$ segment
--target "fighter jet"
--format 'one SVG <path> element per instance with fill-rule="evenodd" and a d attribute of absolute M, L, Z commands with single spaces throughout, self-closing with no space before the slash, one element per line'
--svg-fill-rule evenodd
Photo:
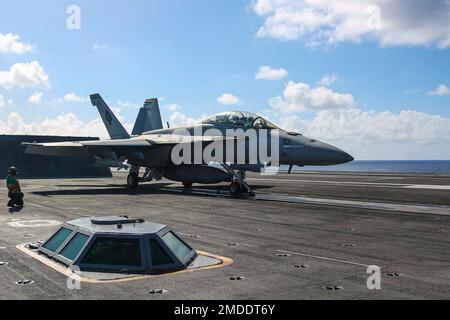
<path fill-rule="evenodd" d="M 197 124 L 185 127 L 163 128 L 156 99 L 147 100 L 137 119 L 132 135 L 129 134 L 98 93 L 90 96 L 92 104 L 97 107 L 111 139 L 106 140 L 50 143 L 26 143 L 26 153 L 56 156 L 94 156 L 99 163 L 121 168 L 131 166 L 127 179 L 128 188 L 136 188 L 140 182 L 147 182 L 164 178 L 182 183 L 188 189 L 193 183 L 210 184 L 229 181 L 231 194 L 246 193 L 253 196 L 253 191 L 245 179 L 247 171 L 260 171 L 268 167 L 289 165 L 289 174 L 294 166 L 323 165 L 334 165 L 353 161 L 353 156 L 331 145 L 305 136 L 300 133 L 285 131 L 264 118 L 255 114 L 241 111 L 225 112 L 209 117 Z M 201 157 L 200 162 L 196 158 L 198 154 L 204 155 L 208 150 L 214 161 Z M 260 157 L 261 150 L 265 150 L 270 157 Z M 140 177 L 140 168 L 145 168 L 144 174 Z M 217 147 L 224 147 L 219 152 Z M 257 153 L 255 158 L 252 153 Z"/>

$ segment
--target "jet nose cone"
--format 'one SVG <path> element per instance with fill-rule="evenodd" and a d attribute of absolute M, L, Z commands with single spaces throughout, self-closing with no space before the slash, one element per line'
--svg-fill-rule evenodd
<path fill-rule="evenodd" d="M 330 165 L 341 164 L 353 161 L 354 159 L 353 157 L 344 151 L 331 145 L 318 141 L 314 141 L 308 149 L 308 153 L 309 153 L 308 157 L 313 164 L 320 165 Z"/>
<path fill-rule="evenodd" d="M 341 157 L 342 157 L 341 161 L 343 161 L 340 163 L 345 163 L 349 162 L 354 161 L 354 158 L 349 154 L 341 150 L 342 154 Z"/>

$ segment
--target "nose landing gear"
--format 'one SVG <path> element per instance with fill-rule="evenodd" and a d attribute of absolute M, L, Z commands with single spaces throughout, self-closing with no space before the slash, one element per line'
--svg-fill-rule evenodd
<path fill-rule="evenodd" d="M 233 181 L 230 185 L 230 193 L 233 195 L 237 195 L 244 192 L 245 191 L 242 187 L 237 181 Z"/>
<path fill-rule="evenodd" d="M 222 167 L 225 169 L 232 179 L 232 183 L 230 185 L 230 192 L 232 195 L 236 195 L 246 193 L 250 196 L 254 196 L 255 194 L 254 192 L 246 182 L 245 179 L 245 171 L 242 171 L 236 172 L 228 165 L 224 163 L 223 162 Z"/>

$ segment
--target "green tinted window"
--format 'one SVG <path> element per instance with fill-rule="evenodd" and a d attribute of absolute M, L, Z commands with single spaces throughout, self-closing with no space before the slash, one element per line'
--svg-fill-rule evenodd
<path fill-rule="evenodd" d="M 169 256 L 155 239 L 150 239 L 149 241 L 151 254 L 152 264 L 156 266 L 157 265 L 162 265 L 169 264 L 173 263 L 172 259 Z"/>
<path fill-rule="evenodd" d="M 45 248 L 53 252 L 55 252 L 61 245 L 69 236 L 72 232 L 73 231 L 65 228 L 61 228 L 58 232 L 53 235 L 43 246 Z"/>
<path fill-rule="evenodd" d="M 60 254 L 70 260 L 75 260 L 79 253 L 86 243 L 89 238 L 89 237 L 81 233 L 77 233 L 69 242 L 64 248 L 61 252 Z"/>
<path fill-rule="evenodd" d="M 185 244 L 176 236 L 171 232 L 169 232 L 163 236 L 162 239 L 164 242 L 180 261 L 183 261 L 187 255 L 191 252 L 191 249 Z"/>
<path fill-rule="evenodd" d="M 141 261 L 140 244 L 139 239 L 108 238 L 107 238 L 97 238 L 84 259 L 82 263 L 90 264 L 113 265 L 136 266 L 141 266 Z"/>

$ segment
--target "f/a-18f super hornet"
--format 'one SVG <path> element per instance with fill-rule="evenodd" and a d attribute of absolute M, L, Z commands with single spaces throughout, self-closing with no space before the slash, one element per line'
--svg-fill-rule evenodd
<path fill-rule="evenodd" d="M 193 183 L 210 184 L 222 182 L 230 182 L 230 192 L 234 194 L 246 192 L 253 195 L 252 190 L 245 180 L 245 172 L 250 171 L 260 171 L 268 166 L 277 168 L 282 165 L 289 165 L 289 174 L 294 166 L 321 165 L 334 165 L 353 161 L 353 157 L 338 148 L 300 134 L 283 130 L 262 117 L 252 113 L 237 111 L 221 113 L 210 117 L 197 124 L 190 126 L 163 129 L 157 99 L 148 99 L 140 111 L 131 135 L 127 132 L 98 93 L 90 96 L 92 104 L 97 107 L 111 139 L 108 140 L 25 144 L 27 153 L 55 156 L 93 156 L 100 163 L 113 167 L 126 168 L 130 165 L 127 183 L 130 188 L 135 188 L 140 183 L 164 178 L 175 181 L 182 182 L 185 187 L 190 187 Z M 139 177 L 140 167 L 145 168 L 144 174 Z M 209 153 L 209 157 L 204 157 L 205 153 Z"/>

